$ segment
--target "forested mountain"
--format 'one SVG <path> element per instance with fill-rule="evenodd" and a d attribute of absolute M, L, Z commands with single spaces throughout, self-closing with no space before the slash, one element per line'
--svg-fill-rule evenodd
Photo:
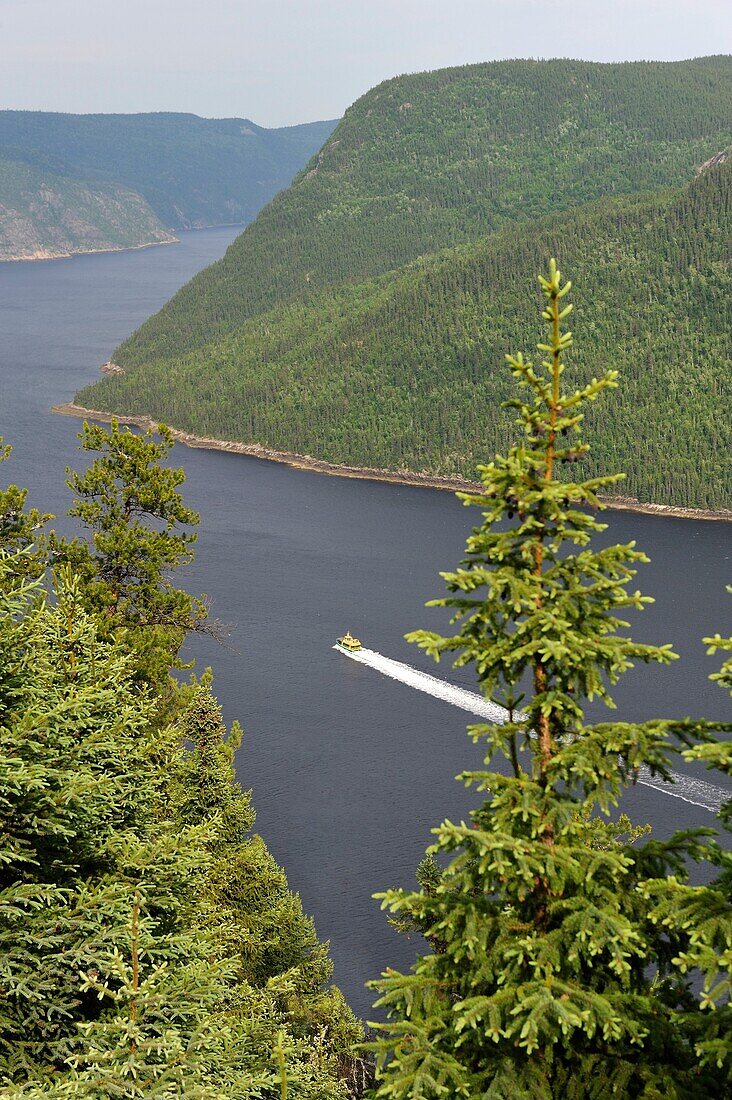
<path fill-rule="evenodd" d="M 74 115 L 24 111 L 4 111 L 0 113 L 0 259 L 32 257 L 35 252 L 55 254 L 99 248 L 126 247 L 171 238 L 168 229 L 248 222 L 278 191 L 284 187 L 333 130 L 334 121 L 267 130 L 246 119 L 206 120 L 190 114 Z"/>
<path fill-rule="evenodd" d="M 503 448 L 514 433 L 513 413 L 500 407 L 512 392 L 503 357 L 510 347 L 532 352 L 537 336 L 524 272 L 541 268 L 548 255 L 557 255 L 574 274 L 578 349 L 571 362 L 581 381 L 611 366 L 621 371 L 621 388 L 612 406 L 591 411 L 594 450 L 584 461 L 588 475 L 610 467 L 627 472 L 621 491 L 643 500 L 698 507 L 732 508 L 729 462 L 732 373 L 730 369 L 732 158 L 695 176 L 685 187 L 641 197 L 600 200 L 575 210 L 527 223 L 411 263 L 380 278 L 322 293 L 243 322 L 236 331 L 179 355 L 188 342 L 169 329 L 178 307 L 147 324 L 159 326 L 156 341 L 133 340 L 122 358 L 128 373 L 103 380 L 77 396 L 85 406 L 130 414 L 148 414 L 200 435 L 248 441 L 341 463 L 473 477 L 476 464 Z M 157 350 L 154 358 L 140 366 L 130 366 L 145 347 Z"/>
<path fill-rule="evenodd" d="M 272 202 L 219 262 L 197 277 L 121 348 L 114 359 L 126 366 L 164 356 L 174 358 L 237 328 L 246 318 L 291 300 L 304 301 L 327 286 L 373 277 L 422 255 L 480 238 L 507 224 L 565 210 L 600 197 L 680 185 L 693 177 L 695 168 L 732 142 L 732 57 L 715 57 L 674 63 L 601 64 L 567 60 L 494 62 L 398 77 L 373 88 L 348 110 L 331 138 L 288 189 Z"/>

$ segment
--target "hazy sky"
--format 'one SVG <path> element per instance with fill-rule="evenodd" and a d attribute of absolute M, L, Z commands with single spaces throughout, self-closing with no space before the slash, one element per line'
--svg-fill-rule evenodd
<path fill-rule="evenodd" d="M 380 80 L 400 73 L 508 57 L 576 57 L 603 61 L 647 58 L 669 60 L 732 51 L 732 0 L 232 0 L 0 0 L 0 107 L 31 108 L 81 112 L 110 111 L 182 110 L 209 116 L 245 116 L 267 126 L 338 117 L 352 101 Z"/>

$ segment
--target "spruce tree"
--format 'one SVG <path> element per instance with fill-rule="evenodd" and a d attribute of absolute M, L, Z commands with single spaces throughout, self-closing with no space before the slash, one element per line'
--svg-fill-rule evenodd
<path fill-rule="evenodd" d="M 163 429 L 163 444 L 113 428 L 84 430 L 85 443 L 104 452 L 84 475 L 70 476 L 80 496 L 73 510 L 94 532 L 93 546 L 52 540 L 54 588 L 47 594 L 35 568 L 37 515 L 23 513 L 24 493 L 11 487 L 0 499 L 18 508 L 0 550 L 0 1095 L 11 1100 L 123 1100 L 161 1100 L 182 1096 L 197 1100 L 269 1100 L 286 1094 L 306 1100 L 347 1100 L 364 1077 L 350 1049 L 362 1033 L 338 989 L 328 986 L 333 969 L 326 948 L 261 838 L 250 834 L 255 820 L 249 795 L 237 784 L 232 764 L 242 733 L 237 725 L 228 736 L 207 675 L 201 683 L 177 686 L 167 676 L 184 631 L 203 613 L 199 603 L 171 586 L 166 571 L 187 558 L 193 537 L 177 528 L 196 519 L 176 493 L 183 474 L 160 466 L 171 440 Z"/>
<path fill-rule="evenodd" d="M 27 508 L 27 490 L 12 484 L 0 490 L 0 548 L 6 553 L 6 564 L 4 570 L 5 584 L 11 583 L 11 567 L 19 576 L 33 578 L 41 575 L 45 567 L 45 538 L 43 533 L 46 524 L 52 517 L 37 510 Z M 0 437 L 0 464 L 10 458 L 12 448 Z"/>
<path fill-rule="evenodd" d="M 702 973 L 701 1004 L 706 1011 L 701 1016 L 684 1005 L 677 1013 L 677 1024 L 686 1030 L 702 1066 L 715 1067 L 728 1092 L 732 1092 L 732 846 L 729 842 L 732 831 L 732 796 L 721 805 L 718 817 L 727 840 L 726 845 L 715 839 L 709 840 L 704 856 L 717 870 L 710 884 L 700 889 L 692 887 L 676 874 L 665 881 L 650 881 L 641 888 L 652 903 L 649 919 L 674 938 L 678 946 L 674 962 L 683 974 Z M 685 750 L 683 754 L 686 759 L 704 761 L 710 767 L 732 777 L 732 740 L 712 740 Z M 732 653 L 732 637 L 717 635 L 704 639 L 708 654 Z M 720 670 L 709 677 L 732 694 L 732 655 L 724 661 Z"/>
<path fill-rule="evenodd" d="M 85 422 L 80 436 L 82 449 L 98 455 L 82 474 L 67 468 L 68 484 L 76 496 L 68 515 L 79 519 L 90 534 L 89 541 L 53 539 L 52 544 L 55 562 L 68 561 L 82 578 L 86 605 L 98 618 L 107 635 L 124 642 L 135 654 L 139 678 L 159 687 L 166 679 L 188 631 L 202 629 L 208 615 L 204 603 L 171 583 L 171 572 L 192 560 L 199 515 L 186 506 L 178 489 L 185 480 L 184 470 L 164 465 L 174 444 L 169 428 L 159 425 L 157 440 L 153 431 L 137 434 L 113 419 L 109 428 Z"/>
<path fill-rule="evenodd" d="M 626 608 L 641 609 L 648 599 L 629 589 L 637 565 L 647 560 L 633 543 L 593 549 L 590 539 L 605 527 L 596 518 L 598 493 L 617 483 L 619 474 L 579 481 L 562 480 L 589 449 L 580 436 L 585 407 L 618 383 L 615 369 L 575 389 L 564 385 L 565 356 L 573 341 L 563 325 L 572 308 L 555 261 L 540 281 L 548 334 L 538 366 L 518 353 L 507 361 L 524 394 L 513 402 L 524 437 L 504 455 L 479 468 L 482 490 L 458 495 L 483 515 L 467 542 L 467 558 L 457 570 L 443 574 L 449 594 L 432 605 L 450 609 L 460 628 L 450 636 L 419 630 L 407 636 L 436 658 L 456 653 L 455 666 L 473 665 L 482 693 L 507 708 L 507 722 L 470 727 L 471 737 L 486 746 L 486 770 L 472 769 L 458 777 L 485 797 L 467 822 L 441 824 L 431 851 L 444 869 L 417 893 L 395 890 L 382 896 L 392 914 L 423 929 L 432 950 L 420 956 L 409 975 L 387 970 L 376 986 L 388 1022 L 377 1024 L 378 1097 L 393 1100 L 460 1096 L 512 1100 L 599 1100 L 616 1096 L 678 1100 L 715 1095 L 722 1086 L 716 1066 L 701 1067 L 688 1029 L 677 1018 L 693 998 L 674 965 L 680 937 L 651 918 L 652 901 L 642 894 L 651 879 L 664 883 L 669 869 L 684 878 L 684 855 L 700 855 L 703 838 L 691 835 L 640 844 L 636 829 L 622 836 L 605 819 L 640 766 L 670 781 L 670 753 L 708 734 L 707 724 L 684 721 L 586 721 L 584 703 L 596 699 L 612 707 L 611 687 L 635 661 L 665 663 L 674 658 L 670 648 L 638 644 L 622 633 Z M 700 1019 L 699 1004 L 691 1003 L 690 1016 Z"/>

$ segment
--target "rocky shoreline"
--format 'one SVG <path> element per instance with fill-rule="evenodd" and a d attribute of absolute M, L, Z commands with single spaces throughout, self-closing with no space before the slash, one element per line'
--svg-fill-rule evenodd
<path fill-rule="evenodd" d="M 83 256 L 133 251 L 171 244 L 180 243 L 180 239 L 176 235 L 170 234 L 158 240 L 148 241 L 138 245 L 114 246 L 104 248 L 69 250 L 71 251 L 54 251 L 46 249 L 41 249 L 32 254 L 20 255 L 0 255 L 0 263 L 28 263 L 66 259 L 76 256 Z"/>
<path fill-rule="evenodd" d="M 199 436 L 171 427 L 173 438 L 188 447 L 223 451 L 280 463 L 296 468 L 327 475 L 386 482 L 411 486 L 452 491 L 480 491 L 480 484 L 457 477 L 442 477 L 403 470 L 394 471 L 336 464 L 305 455 L 268 449 L 257 443 L 249 444 Z M 732 510 L 709 510 L 642 502 L 626 497 L 602 497 L 603 502 L 608 509 L 699 520 L 732 522 Z M 71 402 L 53 406 L 52 411 L 58 414 L 90 419 L 108 423 L 114 418 L 120 423 L 155 429 L 159 422 L 149 417 L 119 415 L 83 407 Z"/>

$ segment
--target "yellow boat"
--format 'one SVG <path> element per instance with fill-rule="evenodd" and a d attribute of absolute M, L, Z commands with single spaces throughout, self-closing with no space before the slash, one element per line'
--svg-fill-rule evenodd
<path fill-rule="evenodd" d="M 362 648 L 362 644 L 359 639 L 353 637 L 349 631 L 342 637 L 337 639 L 336 645 L 348 653 L 353 653 L 357 652 Z"/>

